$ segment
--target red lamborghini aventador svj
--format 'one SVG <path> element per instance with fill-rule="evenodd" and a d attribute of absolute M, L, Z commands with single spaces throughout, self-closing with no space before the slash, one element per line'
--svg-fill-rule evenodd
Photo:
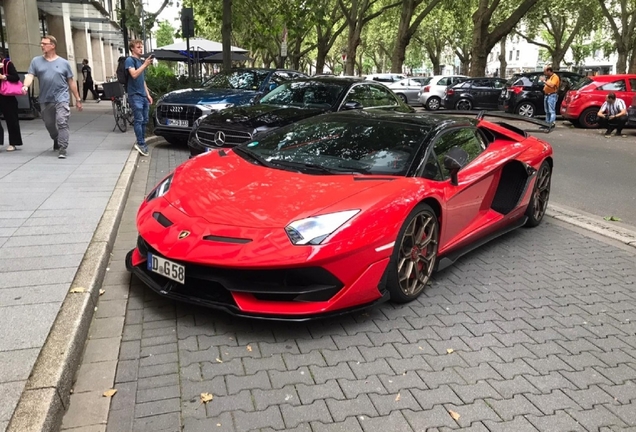
<path fill-rule="evenodd" d="M 551 145 L 504 121 L 488 122 L 480 115 L 406 113 L 357 110 L 314 117 L 284 127 L 232 149 L 219 149 L 190 159 L 161 181 L 142 203 L 137 216 L 138 244 L 127 256 L 127 268 L 152 289 L 165 297 L 222 309 L 235 315 L 274 319 L 300 320 L 342 313 L 385 301 L 408 302 L 420 296 L 434 271 L 453 263 L 460 255 L 493 238 L 520 226 L 537 226 L 544 217 L 548 203 L 553 162 Z"/>

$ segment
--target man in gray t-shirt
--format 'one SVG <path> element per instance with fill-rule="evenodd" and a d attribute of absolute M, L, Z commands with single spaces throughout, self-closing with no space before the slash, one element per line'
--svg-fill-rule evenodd
<path fill-rule="evenodd" d="M 57 56 L 56 51 L 57 40 L 52 36 L 48 35 L 41 39 L 41 47 L 44 55 L 32 59 L 29 69 L 24 81 L 23 91 L 26 95 L 34 77 L 38 78 L 40 90 L 39 99 L 42 118 L 49 133 L 54 142 L 54 150 L 58 150 L 58 158 L 62 159 L 66 158 L 69 138 L 69 129 L 68 122 L 70 114 L 70 90 L 75 98 L 78 110 L 82 111 L 82 105 L 78 90 L 74 82 L 72 70 L 67 60 Z"/>

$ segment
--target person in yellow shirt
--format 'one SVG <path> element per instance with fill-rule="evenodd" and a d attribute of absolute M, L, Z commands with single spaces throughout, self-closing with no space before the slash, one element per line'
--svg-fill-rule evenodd
<path fill-rule="evenodd" d="M 546 67 L 544 70 L 544 77 L 539 78 L 544 84 L 544 107 L 546 115 L 546 122 L 550 125 L 548 129 L 552 130 L 555 126 L 556 116 L 556 105 L 558 97 L 558 91 L 560 87 L 560 78 L 554 72 L 552 67 Z"/>

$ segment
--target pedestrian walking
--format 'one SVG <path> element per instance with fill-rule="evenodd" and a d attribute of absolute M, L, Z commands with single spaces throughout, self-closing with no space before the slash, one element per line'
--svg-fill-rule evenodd
<path fill-rule="evenodd" d="M 544 82 L 544 108 L 546 115 L 546 122 L 550 125 L 543 129 L 551 130 L 555 127 L 556 115 L 556 105 L 558 97 L 558 91 L 560 87 L 560 79 L 557 74 L 555 74 L 552 67 L 546 67 L 544 70 L 544 76 L 540 77 L 540 81 Z"/>
<path fill-rule="evenodd" d="M 597 114 L 599 125 L 606 128 L 605 137 L 609 138 L 614 129 L 616 129 L 616 136 L 621 135 L 624 137 L 628 136 L 621 133 L 628 120 L 626 104 L 621 98 L 617 99 L 615 93 L 609 92 L 606 97 L 606 100 L 601 107 Z"/>
<path fill-rule="evenodd" d="M 132 108 L 134 120 L 133 126 L 136 137 L 136 142 L 133 147 L 143 156 L 149 156 L 149 151 L 145 141 L 145 132 L 146 126 L 149 120 L 149 106 L 153 101 L 146 84 L 145 79 L 145 69 L 152 63 L 153 57 L 149 56 L 144 60 L 140 59 L 143 53 L 143 41 L 135 39 L 128 44 L 132 55 L 125 60 L 124 66 L 128 74 L 127 87 L 128 99 Z"/>
<path fill-rule="evenodd" d="M 83 96 L 82 101 L 85 102 L 87 95 L 89 91 L 92 93 L 93 97 L 98 104 L 100 102 L 100 98 L 94 88 L 94 84 L 92 76 L 92 69 L 88 64 L 88 60 L 84 59 L 82 63 L 83 65 L 81 70 L 83 77 Z"/>
<path fill-rule="evenodd" d="M 16 148 L 23 145 L 20 128 L 18 113 L 18 102 L 16 96 L 0 94 L 0 110 L 6 122 L 9 139 L 9 144 L 6 151 L 10 152 L 16 150 Z M 15 67 L 11 61 L 5 57 L 4 52 L 0 49 L 0 82 L 5 81 L 13 83 L 18 83 L 20 78 Z M 0 122 L 0 146 L 4 146 L 4 130 Z"/>
<path fill-rule="evenodd" d="M 69 141 L 70 91 L 75 96 L 78 111 L 82 111 L 82 104 L 69 62 L 56 54 L 57 41 L 55 37 L 48 35 L 41 39 L 41 48 L 44 55 L 33 58 L 24 82 L 23 91 L 25 95 L 35 76 L 38 78 L 40 91 L 39 98 L 42 119 L 54 143 L 53 148 L 58 151 L 58 158 L 62 159 L 66 158 Z"/>

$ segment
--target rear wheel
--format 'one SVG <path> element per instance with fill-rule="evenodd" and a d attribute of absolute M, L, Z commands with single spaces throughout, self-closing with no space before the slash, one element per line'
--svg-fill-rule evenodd
<path fill-rule="evenodd" d="M 432 274 L 436 263 L 439 239 L 439 223 L 436 215 L 432 208 L 426 204 L 420 204 L 410 213 L 399 232 L 392 256 L 387 268 L 387 274 L 386 285 L 392 301 L 403 303 L 409 302 L 415 299 L 422 293 Z"/>
<path fill-rule="evenodd" d="M 598 108 L 589 108 L 584 110 L 579 117 L 579 123 L 581 127 L 586 128 L 595 128 L 599 127 L 597 114 L 599 110 Z"/>
<path fill-rule="evenodd" d="M 517 104 L 516 111 L 515 109 L 516 114 L 527 117 L 534 117 L 535 113 L 536 110 L 534 105 L 530 102 L 523 102 L 518 105 Z"/>
<path fill-rule="evenodd" d="M 541 165 L 537 173 L 537 176 L 530 203 L 526 211 L 526 215 L 528 219 L 525 226 L 530 227 L 535 227 L 540 224 L 546 212 L 548 204 L 550 192 L 552 169 L 548 161 L 544 161 Z"/>
<path fill-rule="evenodd" d="M 438 97 L 433 96 L 428 99 L 424 107 L 428 110 L 434 111 L 439 109 L 441 104 L 441 99 Z"/>
<path fill-rule="evenodd" d="M 407 104 L 408 103 L 407 101 L 407 97 L 403 94 L 397 94 L 397 95 L 403 103 Z"/>
<path fill-rule="evenodd" d="M 472 103 L 467 99 L 460 99 L 456 104 L 456 109 L 459 110 L 464 110 L 468 111 L 472 109 Z"/>

